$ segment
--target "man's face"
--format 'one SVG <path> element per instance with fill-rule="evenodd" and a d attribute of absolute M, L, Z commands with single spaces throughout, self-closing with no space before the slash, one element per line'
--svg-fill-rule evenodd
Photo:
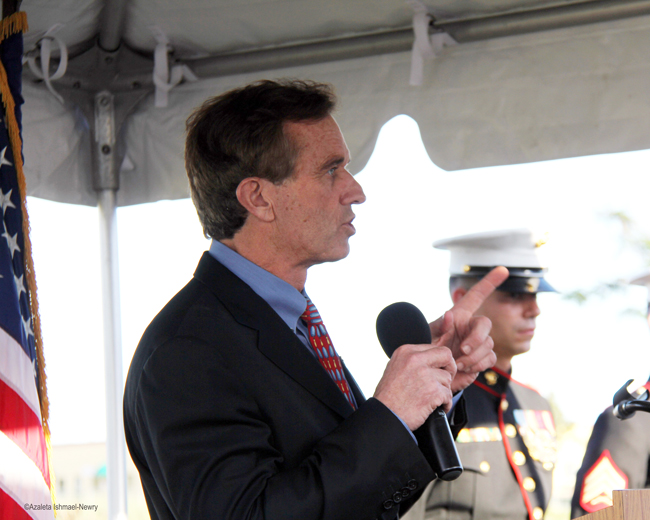
<path fill-rule="evenodd" d="M 317 122 L 286 123 L 284 128 L 285 134 L 292 142 L 298 151 L 293 175 L 277 187 L 275 208 L 276 244 L 277 248 L 291 257 L 298 265 L 309 267 L 315 264 L 342 259 L 349 253 L 348 238 L 354 234 L 352 204 L 359 204 L 365 201 L 365 196 L 361 187 L 346 169 L 350 159 L 348 149 L 338 126 L 333 117 L 329 116 Z"/>
<path fill-rule="evenodd" d="M 505 292 L 497 290 L 486 299 L 475 315 L 487 316 L 492 321 L 492 329 L 490 335 L 494 342 L 494 352 L 499 360 L 505 359 L 509 360 L 514 356 L 526 352 L 530 349 L 530 343 L 534 335 L 536 318 L 540 313 L 535 294 Z"/>

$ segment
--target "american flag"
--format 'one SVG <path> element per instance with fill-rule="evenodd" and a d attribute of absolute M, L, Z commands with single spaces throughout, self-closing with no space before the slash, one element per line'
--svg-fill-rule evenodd
<path fill-rule="evenodd" d="M 39 352 L 40 341 L 30 247 L 24 200 L 25 196 L 20 129 L 22 34 L 27 27 L 25 13 L 16 13 L 4 19 L 0 25 L 0 91 L 3 109 L 0 124 L 0 251 L 0 515 L 2 519 L 21 520 L 54 518 L 52 501 L 50 468 L 41 408 L 44 397 L 44 377 L 42 356 Z"/>

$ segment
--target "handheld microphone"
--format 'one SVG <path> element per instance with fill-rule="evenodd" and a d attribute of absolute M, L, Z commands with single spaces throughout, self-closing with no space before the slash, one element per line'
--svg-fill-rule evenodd
<path fill-rule="evenodd" d="M 442 407 L 438 407 L 427 419 L 423 425 L 414 432 L 420 448 L 427 461 L 440 479 L 447 481 L 454 480 L 459 477 L 463 469 L 449 425 L 446 414 Z M 376 327 L 378 339 L 389 359 L 396 349 L 405 344 L 430 344 L 432 340 L 429 326 L 422 312 L 412 304 L 405 302 L 399 302 L 390 305 L 381 311 L 377 318 Z"/>

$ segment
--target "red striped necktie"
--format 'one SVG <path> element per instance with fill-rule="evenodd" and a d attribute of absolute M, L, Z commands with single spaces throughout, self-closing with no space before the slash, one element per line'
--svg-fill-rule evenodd
<path fill-rule="evenodd" d="M 320 315 L 315 306 L 309 298 L 307 298 L 307 308 L 300 318 L 306 323 L 308 330 L 308 339 L 318 358 L 321 364 L 332 378 L 344 395 L 353 409 L 356 408 L 352 397 L 351 392 L 343 371 L 340 358 L 336 352 Z"/>

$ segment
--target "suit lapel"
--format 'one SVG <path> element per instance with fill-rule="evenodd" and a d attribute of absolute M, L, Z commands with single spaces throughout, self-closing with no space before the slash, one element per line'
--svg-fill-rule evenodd
<path fill-rule="evenodd" d="M 351 373 L 350 373 L 342 359 L 341 360 L 342 366 L 349 386 L 355 398 L 357 405 L 361 405 L 367 399 L 356 382 Z"/>
<path fill-rule="evenodd" d="M 307 349 L 281 319 L 275 315 L 276 319 L 268 320 L 265 327 L 260 328 L 259 349 L 265 355 L 277 366 L 305 388 L 313 395 L 344 417 L 350 416 L 353 410 L 336 384 L 314 356 Z"/>
<path fill-rule="evenodd" d="M 195 277 L 210 289 L 229 310 L 238 322 L 259 332 L 258 348 L 267 358 L 309 392 L 325 404 L 345 418 L 354 411 L 326 371 L 270 306 L 245 283 L 206 252 L 203 256 L 195 273 Z M 352 378 L 346 368 L 346 377 Z M 355 382 L 354 388 L 360 393 Z"/>

